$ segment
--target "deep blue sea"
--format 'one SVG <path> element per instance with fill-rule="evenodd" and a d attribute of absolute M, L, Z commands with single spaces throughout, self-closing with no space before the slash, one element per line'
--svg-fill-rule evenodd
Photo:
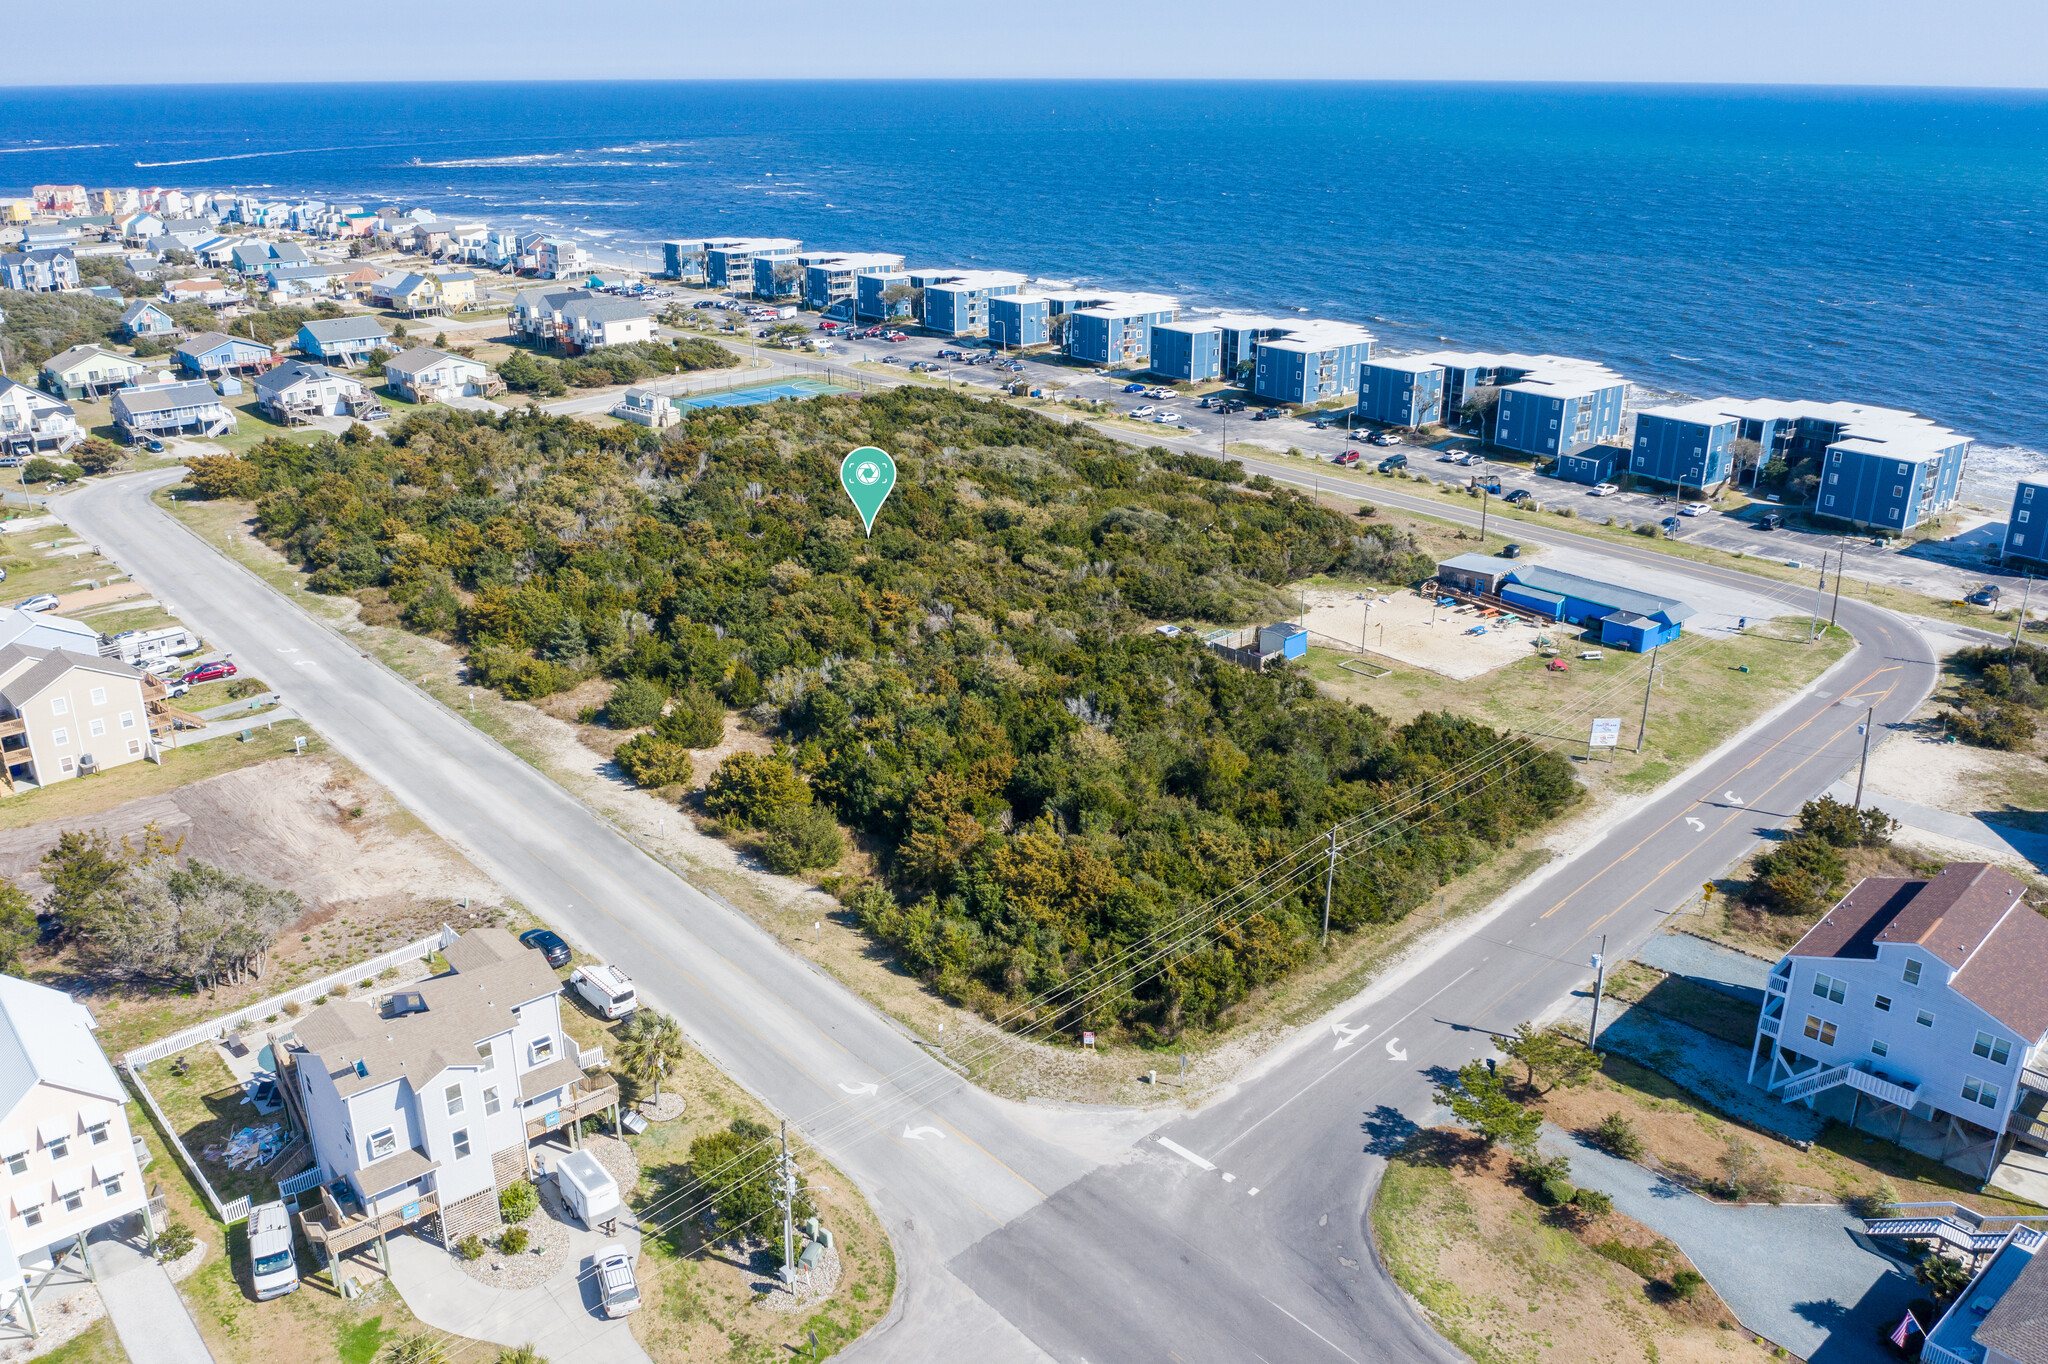
<path fill-rule="evenodd" d="M 1394 349 L 1458 345 L 1597 357 L 1651 391 L 1864 400 L 1917 410 L 1979 439 L 1979 469 L 2048 450 L 2048 345 L 2048 92 L 1446 84 L 847 82 L 258 86 L 0 91 L 0 185 L 15 193 L 36 182 L 229 187 L 422 205 L 457 216 L 549 223 L 620 259 L 646 259 L 666 237 L 719 234 L 793 235 L 814 246 L 903 252 L 913 265 L 972 265 L 1181 295 L 1185 306 L 1293 310 L 1366 322 Z"/>

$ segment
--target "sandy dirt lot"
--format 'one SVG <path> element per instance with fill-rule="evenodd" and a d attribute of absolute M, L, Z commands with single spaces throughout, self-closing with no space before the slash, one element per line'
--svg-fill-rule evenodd
<path fill-rule="evenodd" d="M 1378 594 L 1311 589 L 1303 595 L 1308 607 L 1303 624 L 1313 632 L 1355 647 L 1363 640 L 1368 663 L 1377 655 L 1458 680 L 1469 680 L 1532 654 L 1539 637 L 1559 638 L 1555 628 L 1535 626 L 1505 613 L 1486 616 L 1473 606 L 1437 607 L 1432 599 L 1410 589 Z M 1470 633 L 1478 626 L 1486 627 L 1483 634 Z"/>

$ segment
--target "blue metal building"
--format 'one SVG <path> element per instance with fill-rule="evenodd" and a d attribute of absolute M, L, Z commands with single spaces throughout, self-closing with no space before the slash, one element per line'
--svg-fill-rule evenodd
<path fill-rule="evenodd" d="M 1370 359 L 1375 339 L 1370 332 L 1350 324 L 1317 320 L 1288 326 L 1284 335 L 1258 341 L 1255 346 L 1252 392 L 1269 401 L 1307 405 L 1355 391 L 1364 363 Z"/>
<path fill-rule="evenodd" d="M 1596 630 L 1603 646 L 1642 652 L 1679 638 L 1683 622 L 1696 613 L 1688 604 L 1670 598 L 1518 560 L 1468 553 L 1438 564 L 1437 581 L 1494 598 L 1565 623 Z"/>
<path fill-rule="evenodd" d="M 1418 356 L 1366 361 L 1361 367 L 1357 416 L 1373 421 L 1408 429 L 1441 422 L 1444 406 L 1445 369 L 1434 358 Z"/>
<path fill-rule="evenodd" d="M 1222 377 L 1222 337 L 1214 322 L 1177 321 L 1153 324 L 1150 338 L 1150 370 L 1156 375 L 1183 382 L 1202 382 Z"/>

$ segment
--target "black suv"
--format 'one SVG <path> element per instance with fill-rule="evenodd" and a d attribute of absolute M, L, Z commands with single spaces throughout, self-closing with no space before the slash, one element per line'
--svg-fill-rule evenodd
<path fill-rule="evenodd" d="M 568 964 L 571 958 L 571 948 L 559 935 L 548 929 L 534 929 L 523 933 L 519 940 L 524 946 L 541 951 L 549 967 L 558 968 Z"/>

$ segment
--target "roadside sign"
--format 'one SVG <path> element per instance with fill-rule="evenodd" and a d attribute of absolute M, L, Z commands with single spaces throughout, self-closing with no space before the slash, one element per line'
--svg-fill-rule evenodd
<path fill-rule="evenodd" d="M 1591 723 L 1589 747 L 1605 747 L 1612 748 L 1618 746 L 1621 718 L 1596 718 Z"/>
<path fill-rule="evenodd" d="M 892 490 L 896 477 L 896 466 L 888 454 L 876 447 L 864 446 L 851 451 L 842 461 L 840 479 L 843 488 L 862 516 L 866 533 L 871 536 L 873 523 Z"/>

